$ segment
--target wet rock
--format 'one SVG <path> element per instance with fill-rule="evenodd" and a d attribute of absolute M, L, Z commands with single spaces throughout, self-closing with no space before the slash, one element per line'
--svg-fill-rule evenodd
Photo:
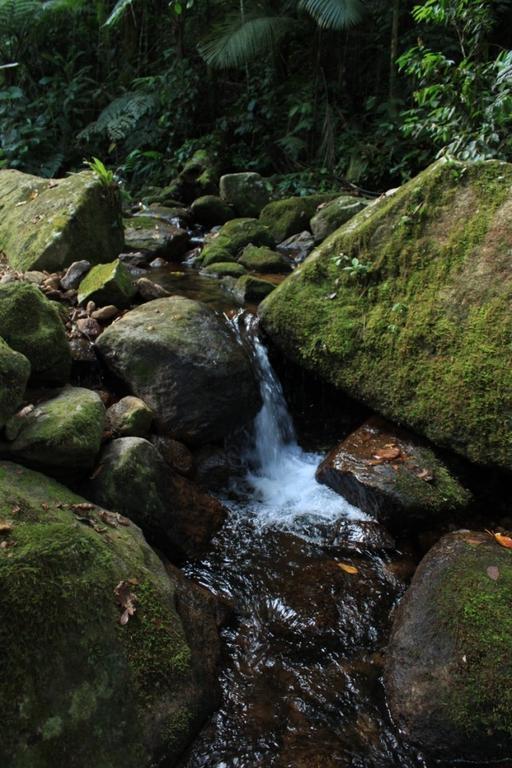
<path fill-rule="evenodd" d="M 240 303 L 259 303 L 271 293 L 276 287 L 276 285 L 266 280 L 259 279 L 249 275 L 246 275 L 239 278 L 236 282 L 233 291 L 234 295 Z"/>
<path fill-rule="evenodd" d="M 184 256 L 189 247 L 190 240 L 187 231 L 175 226 L 154 218 L 145 216 L 140 216 L 125 220 L 125 244 L 127 248 L 136 251 L 148 252 L 154 257 L 159 256 L 169 259 L 178 259 Z"/>
<path fill-rule="evenodd" d="M 0 171 L 0 206 L 2 210 L 2 219 L 0 223 L 0 248 L 5 254 L 10 264 L 17 269 L 58 271 L 75 261 L 83 259 L 96 263 L 112 260 L 122 248 L 122 231 L 119 196 L 115 188 L 107 188 L 90 172 L 72 174 L 61 179 L 44 179 L 11 169 Z"/>
<path fill-rule="evenodd" d="M 149 301 L 170 296 L 169 292 L 161 286 L 145 277 L 141 277 L 136 282 L 136 288 L 141 298 L 145 301 Z"/>
<path fill-rule="evenodd" d="M 152 435 L 149 439 L 158 450 L 164 460 L 172 470 L 186 477 L 191 477 L 194 473 L 194 458 L 190 450 L 184 444 L 169 437 L 161 435 Z"/>
<path fill-rule="evenodd" d="M 142 216 L 156 219 L 179 228 L 185 228 L 192 222 L 192 217 L 189 209 L 181 206 L 175 206 L 171 207 L 162 205 L 153 202 L 150 206 L 135 214 L 135 216 Z"/>
<path fill-rule="evenodd" d="M 305 231 L 293 236 L 282 242 L 277 246 L 278 250 L 286 257 L 297 263 L 302 263 L 309 255 L 314 248 L 315 244 L 313 235 L 308 231 Z"/>
<path fill-rule="evenodd" d="M 390 424 L 379 417 L 373 417 L 350 435 L 328 455 L 317 470 L 317 480 L 329 486 L 356 507 L 382 521 L 401 526 L 427 519 L 443 518 L 466 509 L 472 501 L 472 496 L 450 472 L 443 462 L 415 436 Z"/>
<path fill-rule="evenodd" d="M 0 427 L 3 427 L 6 422 L 18 408 L 22 403 L 26 388 L 30 375 L 30 364 L 27 358 L 23 355 L 13 350 L 0 338 Z"/>
<path fill-rule="evenodd" d="M 5 432 L 9 445 L 9 451 L 16 459 L 41 469 L 45 469 L 51 473 L 68 470 L 83 474 L 90 471 L 99 452 L 105 421 L 105 409 L 98 395 L 93 390 L 68 386 L 54 397 L 26 407 L 7 422 Z"/>
<path fill-rule="evenodd" d="M 322 242 L 326 237 L 344 224 L 368 205 L 368 201 L 362 198 L 348 195 L 344 195 L 329 203 L 322 205 L 318 211 L 311 219 L 310 224 L 310 228 L 315 238 L 316 243 Z"/>
<path fill-rule="evenodd" d="M 333 199 L 336 193 L 323 193 L 299 197 L 292 197 L 269 203 L 261 212 L 259 220 L 269 228 L 275 240 L 279 243 L 309 228 L 310 219 L 314 216 L 319 206 Z"/>
<path fill-rule="evenodd" d="M 172 557 L 193 557 L 204 549 L 215 532 L 224 522 L 226 512 L 220 502 L 204 493 L 184 478 L 172 474 L 156 447 L 145 439 L 133 437 L 115 439 L 104 449 L 99 462 L 99 469 L 91 482 L 90 493 L 96 502 L 131 519 L 142 528 L 149 540 L 163 549 Z"/>
<path fill-rule="evenodd" d="M 74 261 L 68 268 L 63 276 L 60 280 L 60 284 L 64 290 L 77 289 L 80 283 L 91 267 L 91 263 L 88 260 Z"/>
<path fill-rule="evenodd" d="M 114 320 L 120 314 L 120 310 L 116 306 L 112 305 L 108 305 L 92 311 L 91 316 L 100 323 L 107 324 Z"/>
<path fill-rule="evenodd" d="M 153 269 L 159 269 L 163 268 L 167 266 L 167 262 L 163 259 L 159 257 L 150 262 L 149 266 Z"/>
<path fill-rule="evenodd" d="M 284 273 L 291 271 L 291 264 L 282 255 L 267 247 L 263 246 L 259 247 L 252 245 L 247 245 L 239 258 L 239 263 L 246 267 L 249 271 L 263 273 Z"/>
<path fill-rule="evenodd" d="M 92 317 L 86 317 L 84 318 L 78 318 L 76 322 L 76 327 L 79 332 L 85 336 L 90 340 L 93 341 L 99 336 L 103 329 L 102 327 L 96 319 Z"/>
<path fill-rule="evenodd" d="M 215 262 L 210 264 L 202 269 L 202 274 L 214 276 L 225 277 L 225 276 L 236 277 L 246 274 L 246 270 L 243 265 L 235 262 L 223 262 L 217 263 Z"/>
<path fill-rule="evenodd" d="M 234 208 L 219 197 L 212 195 L 208 195 L 196 199 L 192 204 L 191 209 L 193 216 L 198 223 L 208 227 L 212 227 L 216 225 L 221 225 L 234 218 L 235 214 Z"/>
<path fill-rule="evenodd" d="M 217 490 L 226 486 L 229 480 L 237 472 L 237 467 L 233 465 L 232 458 L 224 448 L 216 446 L 205 446 L 196 452 L 194 457 L 196 470 L 195 475 L 196 482 L 202 487 L 211 490 Z"/>
<path fill-rule="evenodd" d="M 58 765 L 97 766 L 104 764 L 112 768 L 147 768 L 163 760 L 173 765 L 216 704 L 219 646 L 214 600 L 169 569 L 168 573 L 132 522 L 95 507 L 56 482 L 14 464 L 0 463 L 0 502 L 3 515 L 12 527 L 0 547 L 0 612 L 10 620 L 2 623 L 0 635 L 0 655 L 10 661 L 4 667 L 0 692 L 0 765 L 9 766 L 25 764 L 47 768 Z"/>
<path fill-rule="evenodd" d="M 222 438 L 250 421 L 259 408 L 259 398 L 249 358 L 224 321 L 203 304 L 177 296 L 149 302 L 131 311 L 104 331 L 98 340 L 97 347 L 107 366 L 127 383 L 133 393 L 143 399 L 153 409 L 159 429 L 186 443 L 199 444 Z"/>
<path fill-rule="evenodd" d="M 152 258 L 152 254 L 145 252 L 145 253 L 138 251 L 131 253 L 124 253 L 119 255 L 119 260 L 129 269 L 136 268 L 144 268 L 148 266 Z M 161 264 L 165 265 L 166 263 L 163 259 Z"/>
<path fill-rule="evenodd" d="M 94 366 L 97 364 L 97 360 L 93 345 L 89 339 L 83 336 L 75 337 L 70 338 L 69 342 L 71 353 L 73 363 L 77 363 L 81 365 L 90 366 Z"/>
<path fill-rule="evenodd" d="M 384 526 L 375 520 L 353 520 L 342 518 L 333 523 L 324 523 L 312 522 L 305 520 L 302 526 L 299 517 L 294 524 L 299 525 L 301 532 L 317 541 L 324 549 L 336 555 L 349 554 L 361 555 L 366 554 L 390 554 L 396 552 L 397 544 L 394 538 Z"/>
<path fill-rule="evenodd" d="M 114 436 L 119 437 L 146 437 L 150 430 L 154 415 L 150 408 L 139 398 L 131 396 L 126 396 L 110 407 L 107 412 L 107 426 Z"/>
<path fill-rule="evenodd" d="M 253 172 L 244 172 L 221 176 L 219 186 L 222 200 L 233 206 L 238 216 L 243 217 L 257 217 L 268 202 L 270 197 L 269 188 L 269 183 L 257 173 Z"/>
<path fill-rule="evenodd" d="M 115 305 L 119 307 L 128 306 L 136 291 L 131 275 L 120 260 L 116 258 L 114 262 L 93 267 L 79 285 L 78 294 L 78 301 L 81 305 L 91 300 L 97 305 Z"/>
<path fill-rule="evenodd" d="M 510 604 L 512 597 L 512 569 L 509 550 L 501 547 L 487 534 L 464 531 L 447 535 L 430 551 L 419 566 L 409 589 L 395 613 L 393 629 L 386 657 L 385 682 L 390 710 L 402 733 L 430 756 L 441 760 L 470 761 L 482 765 L 492 761 L 508 758 L 512 750 L 512 718 L 510 706 L 511 653 Z"/>
<path fill-rule="evenodd" d="M 202 254 L 202 261 L 203 267 L 215 263 L 235 261 L 245 247 L 250 244 L 274 247 L 275 242 L 267 227 L 263 225 L 256 219 L 244 218 L 231 220 L 221 228 L 218 234 L 205 245 Z"/>
<path fill-rule="evenodd" d="M 56 305 L 48 300 L 37 287 L 28 283 L 15 282 L 0 285 L 0 335 L 11 348 L 25 356 L 31 364 L 31 380 L 41 384 L 56 385 L 63 384 L 68 380 L 71 366 L 71 354 L 62 317 Z"/>

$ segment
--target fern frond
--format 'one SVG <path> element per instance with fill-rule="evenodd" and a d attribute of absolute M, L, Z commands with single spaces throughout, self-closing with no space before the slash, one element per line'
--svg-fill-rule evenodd
<path fill-rule="evenodd" d="M 124 94 L 113 101 L 102 111 L 97 120 L 82 130 L 78 137 L 80 140 L 88 141 L 96 137 L 106 138 L 115 142 L 124 140 L 137 126 L 141 118 L 155 111 L 158 105 L 156 96 L 142 92 L 132 91 Z"/>
<path fill-rule="evenodd" d="M 199 46 L 199 52 L 208 65 L 218 68 L 240 67 L 257 56 L 274 48 L 297 22 L 290 17 L 266 16 L 255 16 L 242 19 L 239 14 L 231 16 L 224 24 L 216 28 L 212 36 Z"/>
<path fill-rule="evenodd" d="M 356 23 L 361 19 L 364 9 L 361 0 L 301 0 L 301 5 L 315 20 L 321 27 L 340 30 Z"/>
<path fill-rule="evenodd" d="M 117 24 L 129 7 L 133 5 L 134 0 L 118 0 L 107 20 L 103 26 L 109 27 Z"/>
<path fill-rule="evenodd" d="M 0 0 L 0 36 L 18 36 L 22 34 L 34 24 L 38 19 L 41 13 L 42 9 L 41 3 L 37 0 Z"/>

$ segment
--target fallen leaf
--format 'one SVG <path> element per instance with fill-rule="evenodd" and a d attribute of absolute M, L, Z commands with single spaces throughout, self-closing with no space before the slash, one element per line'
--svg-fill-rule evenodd
<path fill-rule="evenodd" d="M 473 546 L 478 546 L 482 544 L 482 541 L 478 539 L 472 538 L 468 538 L 464 540 L 467 541 L 465 542 Z"/>
<path fill-rule="evenodd" d="M 379 450 L 378 452 L 374 454 L 374 459 L 381 461 L 391 461 L 400 457 L 401 455 L 401 450 L 396 446 L 390 446 Z"/>
<path fill-rule="evenodd" d="M 500 575 L 499 568 L 495 566 L 489 566 L 487 569 L 487 574 L 493 581 L 497 581 L 499 579 Z"/>
<path fill-rule="evenodd" d="M 114 590 L 115 595 L 118 603 L 123 610 L 123 612 L 119 620 L 120 624 L 124 626 L 128 623 L 130 617 L 134 615 L 136 611 L 137 596 L 130 590 L 139 583 L 137 579 L 121 580 Z"/>
<path fill-rule="evenodd" d="M 13 529 L 13 525 L 10 523 L 6 521 L 0 521 L 0 535 L 8 535 Z"/>
<path fill-rule="evenodd" d="M 427 482 L 431 482 L 433 479 L 433 475 L 427 468 L 421 470 L 417 473 L 418 478 L 425 480 Z"/>
<path fill-rule="evenodd" d="M 505 548 L 512 549 L 512 538 L 504 534 L 492 532 L 487 530 L 486 532 L 492 537 L 493 537 L 498 544 Z"/>
<path fill-rule="evenodd" d="M 88 502 L 82 502 L 84 503 L 80 503 L 72 504 L 71 507 L 73 511 L 92 511 L 96 509 L 96 505 L 93 504 Z"/>
<path fill-rule="evenodd" d="M 349 574 L 355 574 L 359 573 L 359 569 L 357 567 L 344 563 L 336 563 L 337 567 Z"/>

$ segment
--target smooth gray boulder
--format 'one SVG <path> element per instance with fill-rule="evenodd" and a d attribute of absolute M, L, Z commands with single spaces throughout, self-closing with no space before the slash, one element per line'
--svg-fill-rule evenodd
<path fill-rule="evenodd" d="M 226 174 L 220 178 L 220 196 L 223 201 L 233 206 L 236 212 L 239 217 L 257 217 L 265 206 L 268 204 L 270 198 L 268 182 L 257 173 L 253 172 L 241 172 L 243 173 Z"/>

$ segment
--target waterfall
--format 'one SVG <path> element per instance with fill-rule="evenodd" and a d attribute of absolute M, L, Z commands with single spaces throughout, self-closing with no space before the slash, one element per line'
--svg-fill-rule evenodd
<path fill-rule="evenodd" d="M 281 384 L 270 362 L 267 350 L 258 333 L 258 321 L 255 316 L 243 313 L 230 321 L 240 341 L 249 350 L 259 384 L 262 402 L 262 407 L 254 421 L 244 457 L 248 466 L 245 481 L 253 496 L 252 509 L 261 524 L 279 524 L 289 526 L 299 520 L 333 520 L 341 517 L 364 518 L 363 514 L 326 486 L 320 485 L 315 478 L 316 468 L 323 458 L 320 454 L 304 451 L 298 444 L 292 418 L 288 409 Z"/>

